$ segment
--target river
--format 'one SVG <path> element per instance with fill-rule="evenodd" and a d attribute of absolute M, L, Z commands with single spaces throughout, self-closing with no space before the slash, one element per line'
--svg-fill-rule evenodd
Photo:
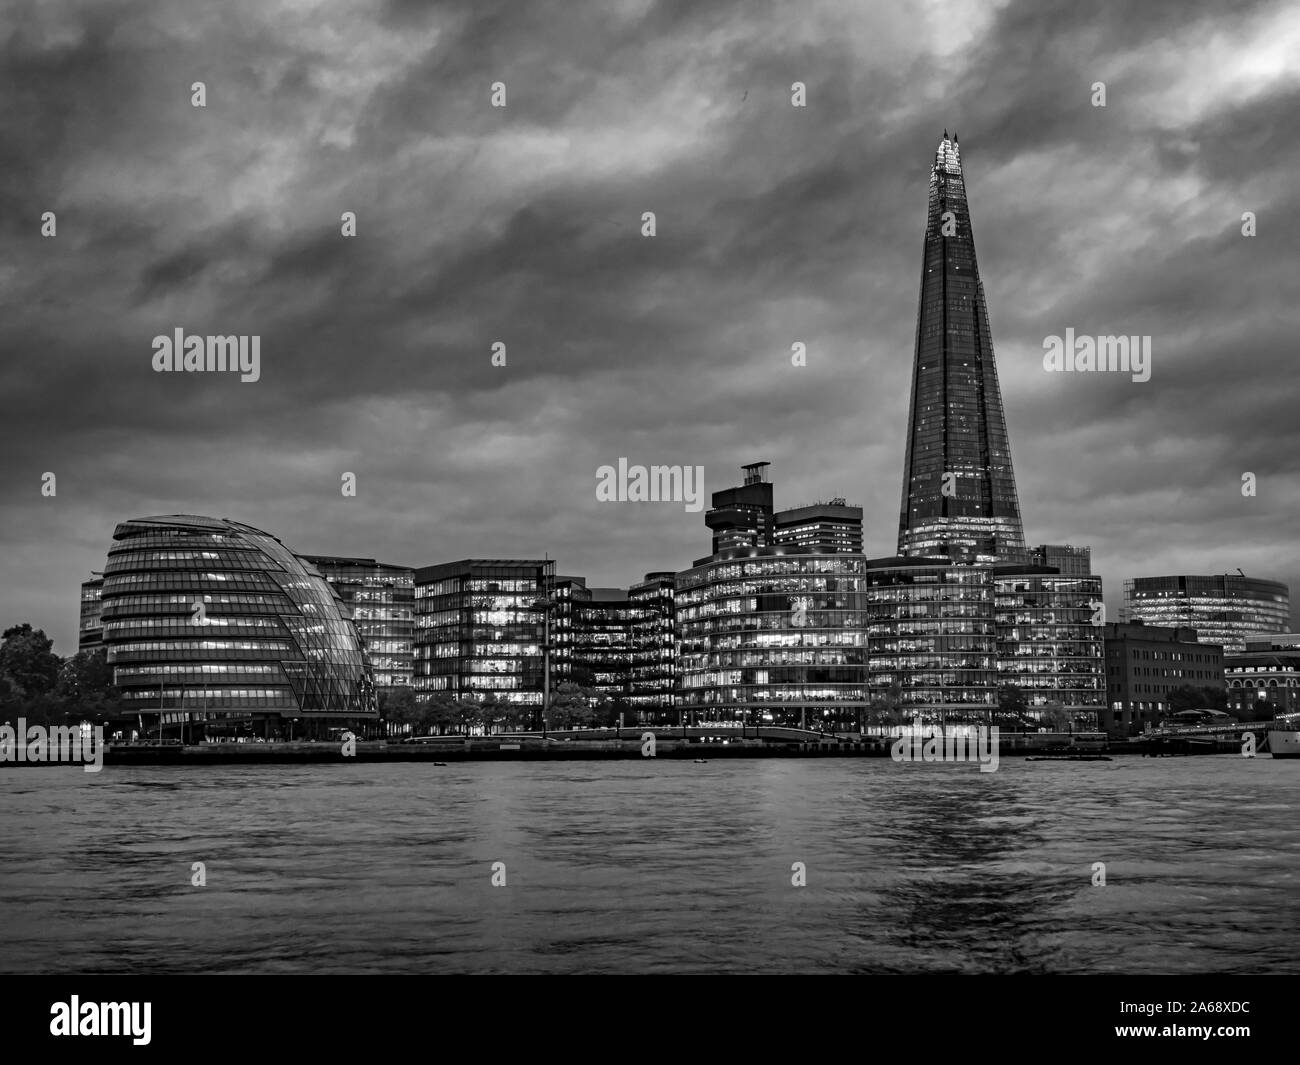
<path fill-rule="evenodd" d="M 29 767 L 0 770 L 0 971 L 26 973 L 1107 973 L 1300 973 L 1300 763 L 1219 756 L 1057 764 L 1005 757 L 996 773 L 980 773 L 974 764 L 898 764 L 885 759 L 663 761 L 191 767 Z M 1105 863 L 1105 886 L 1094 885 L 1096 862 Z M 203 862 L 206 886 L 191 883 Z"/>

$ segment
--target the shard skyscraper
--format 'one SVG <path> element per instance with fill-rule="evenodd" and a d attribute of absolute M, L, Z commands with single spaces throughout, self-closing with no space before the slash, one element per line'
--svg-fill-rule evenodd
<path fill-rule="evenodd" d="M 898 546 L 900 556 L 950 556 L 973 560 L 1015 560 L 1024 554 L 1024 538 L 983 287 L 978 270 L 958 142 L 945 131 L 931 171 Z"/>

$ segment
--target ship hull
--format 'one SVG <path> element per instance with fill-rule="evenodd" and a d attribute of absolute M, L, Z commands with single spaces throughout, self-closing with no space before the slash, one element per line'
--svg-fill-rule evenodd
<path fill-rule="evenodd" d="M 1269 750 L 1273 758 L 1290 759 L 1300 759 L 1300 730 L 1269 730 L 1268 735 Z"/>

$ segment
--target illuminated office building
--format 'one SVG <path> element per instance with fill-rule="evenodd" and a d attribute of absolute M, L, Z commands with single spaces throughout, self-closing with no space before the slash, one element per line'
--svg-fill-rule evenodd
<path fill-rule="evenodd" d="M 415 570 L 416 633 L 415 637 L 414 686 L 419 700 L 425 700 L 435 693 L 446 693 L 454 698 L 480 699 L 491 693 L 504 701 L 541 707 L 544 678 L 543 654 L 545 613 L 530 608 L 553 594 L 555 583 L 553 560 L 470 559 Z"/>
<path fill-rule="evenodd" d="M 669 572 L 653 572 L 646 574 L 645 580 L 629 588 L 628 599 L 635 609 L 632 629 L 633 654 L 632 673 L 628 702 L 636 709 L 649 715 L 649 720 L 658 720 L 675 705 L 676 674 L 675 615 L 674 602 L 676 574 Z"/>
<path fill-rule="evenodd" d="M 1103 601 L 1101 577 L 1063 572 L 1048 565 L 1026 569 L 1019 567 L 993 567 L 993 578 L 999 685 L 1013 685 L 1023 690 L 1032 720 L 1056 703 L 1076 728 L 1096 729 L 1105 706 L 1104 639 L 1098 609 Z M 1067 565 L 1078 561 L 1067 558 L 1062 561 Z"/>
<path fill-rule="evenodd" d="M 951 556 L 993 562 L 1025 544 L 985 297 L 976 258 L 959 147 L 945 130 L 931 170 L 897 552 L 903 556 Z"/>
<path fill-rule="evenodd" d="M 102 644 L 102 592 L 104 583 L 102 574 L 94 573 L 91 579 L 81 584 L 81 601 L 78 636 L 78 651 L 99 648 Z"/>
<path fill-rule="evenodd" d="M 713 534 L 713 553 L 742 548 L 764 548 L 773 544 L 775 536 L 773 513 L 773 488 L 766 475 L 767 462 L 754 462 L 743 467 L 744 476 L 743 485 L 712 493 L 712 507 L 705 515 L 706 524 Z"/>
<path fill-rule="evenodd" d="M 863 512 L 861 507 L 849 506 L 843 498 L 836 498 L 827 503 L 819 503 L 778 512 L 774 516 L 774 543 L 778 546 L 802 547 L 829 553 L 863 553 L 862 522 Z"/>
<path fill-rule="evenodd" d="M 722 552 L 676 575 L 676 622 L 679 641 L 680 710 L 697 720 L 722 720 L 852 728 L 859 721 L 868 697 L 866 630 L 865 560 L 859 555 L 811 553 L 801 548 L 750 548 Z"/>
<path fill-rule="evenodd" d="M 1221 575 L 1183 575 L 1133 578 L 1124 582 L 1124 621 L 1143 621 L 1147 625 L 1196 628 L 1200 642 L 1221 645 L 1226 655 L 1243 653 L 1248 634 L 1286 633 L 1290 626 L 1289 590 L 1287 585 L 1277 581 L 1225 574 Z"/>
<path fill-rule="evenodd" d="M 870 560 L 866 563 L 866 608 L 871 693 L 880 697 L 894 687 L 905 719 L 983 723 L 996 704 L 998 673 L 993 591 L 989 568 L 957 564 L 948 558 L 893 558 Z"/>
<path fill-rule="evenodd" d="M 412 568 L 378 562 L 371 558 L 306 555 L 302 556 L 314 565 L 335 589 L 348 608 L 368 654 L 377 687 L 411 686 L 413 674 L 414 600 L 414 572 Z"/>
<path fill-rule="evenodd" d="M 587 590 L 588 597 L 575 599 L 573 606 L 572 639 L 572 676 L 575 681 L 594 690 L 600 696 L 625 704 L 631 692 L 634 656 L 634 627 L 637 611 L 624 589 L 596 588 Z"/>

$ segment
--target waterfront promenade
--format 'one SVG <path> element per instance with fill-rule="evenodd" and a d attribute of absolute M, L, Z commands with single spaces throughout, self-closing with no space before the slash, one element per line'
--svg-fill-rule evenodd
<path fill-rule="evenodd" d="M 734 727 L 688 726 L 684 728 L 613 728 L 511 733 L 488 736 L 434 736 L 400 740 L 226 742 L 190 744 L 172 743 L 107 743 L 104 765 L 167 765 L 442 762 L 623 760 L 628 759 L 889 758 L 896 737 L 875 735 L 839 735 L 773 726 L 747 730 L 743 736 Z M 1049 754 L 1174 755 L 1239 753 L 1241 730 L 1222 737 L 1148 735 L 1128 740 L 1108 740 L 1104 733 L 1002 732 L 996 746 L 1000 757 Z M 1263 749 L 1263 726 L 1253 728 Z"/>

